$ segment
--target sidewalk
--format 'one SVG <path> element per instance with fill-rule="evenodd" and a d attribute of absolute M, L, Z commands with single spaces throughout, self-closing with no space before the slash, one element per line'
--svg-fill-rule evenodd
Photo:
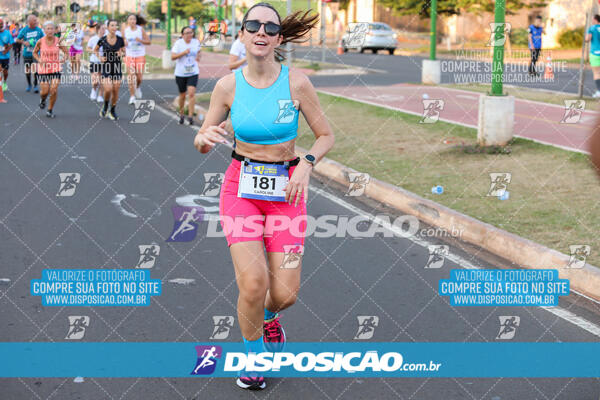
<path fill-rule="evenodd" d="M 477 129 L 478 119 L 478 108 L 480 94 L 473 92 L 436 86 L 426 86 L 410 84 L 397 84 L 388 86 L 317 87 L 323 93 L 345 97 L 350 99 L 412 114 L 422 116 L 424 111 L 423 99 L 438 99 L 444 101 L 443 109 L 440 113 L 440 120 Z M 519 99 L 515 99 L 515 121 L 514 136 L 528 139 L 577 152 L 588 153 L 588 143 L 598 112 L 591 110 L 585 110 L 578 123 L 560 123 L 565 115 L 565 107 L 551 104 Z"/>

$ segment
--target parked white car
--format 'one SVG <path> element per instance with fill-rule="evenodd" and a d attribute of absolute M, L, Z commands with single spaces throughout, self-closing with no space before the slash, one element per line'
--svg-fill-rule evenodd
<path fill-rule="evenodd" d="M 346 32 L 342 38 L 342 47 L 345 53 L 350 49 L 355 49 L 363 53 L 367 48 L 376 54 L 378 50 L 387 50 L 392 56 L 397 46 L 397 36 L 390 26 L 384 23 L 377 22 L 371 23 L 350 23 Z"/>

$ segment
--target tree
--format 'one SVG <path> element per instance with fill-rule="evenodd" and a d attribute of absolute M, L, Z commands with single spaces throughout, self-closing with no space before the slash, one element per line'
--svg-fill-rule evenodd
<path fill-rule="evenodd" d="M 485 12 L 493 12 L 495 0 L 438 0 L 437 5 L 437 11 L 438 15 L 458 15 L 462 13 L 466 13 L 481 14 Z M 424 18 L 429 17 L 431 0 L 379 0 L 380 4 L 393 10 L 396 15 L 418 15 Z M 506 13 L 511 16 L 515 11 L 524 8 L 536 8 L 545 6 L 547 0 L 506 0 Z"/>
<path fill-rule="evenodd" d="M 189 0 L 171 0 L 171 13 L 173 17 L 178 16 L 182 18 L 187 18 L 192 16 L 201 21 L 205 19 L 209 11 L 207 6 L 198 1 L 194 2 L 190 2 Z M 146 11 L 151 18 L 163 19 L 165 15 L 161 13 L 162 4 L 162 0 L 151 0 L 147 5 Z"/>
<path fill-rule="evenodd" d="M 160 19 L 164 18 L 164 17 L 161 11 L 162 5 L 162 0 L 153 0 L 147 3 L 146 11 L 149 16 L 150 17 L 154 19 Z"/>

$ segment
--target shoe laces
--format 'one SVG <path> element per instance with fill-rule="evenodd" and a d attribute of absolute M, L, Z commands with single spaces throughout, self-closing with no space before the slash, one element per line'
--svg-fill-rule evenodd
<path fill-rule="evenodd" d="M 279 317 L 276 317 L 274 320 L 269 322 L 265 324 L 266 337 L 269 339 L 277 339 L 281 337 L 281 326 L 279 322 Z"/>

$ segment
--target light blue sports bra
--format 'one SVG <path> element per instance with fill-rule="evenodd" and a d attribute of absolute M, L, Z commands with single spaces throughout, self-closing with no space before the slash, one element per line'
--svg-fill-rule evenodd
<path fill-rule="evenodd" d="M 236 139 L 245 142 L 257 144 L 276 144 L 291 140 L 297 137 L 299 111 L 292 102 L 289 86 L 289 72 L 288 67 L 282 64 L 278 79 L 270 87 L 258 89 L 252 86 L 245 80 L 241 68 L 235 70 L 235 94 L 233 103 L 230 111 L 232 124 Z"/>

